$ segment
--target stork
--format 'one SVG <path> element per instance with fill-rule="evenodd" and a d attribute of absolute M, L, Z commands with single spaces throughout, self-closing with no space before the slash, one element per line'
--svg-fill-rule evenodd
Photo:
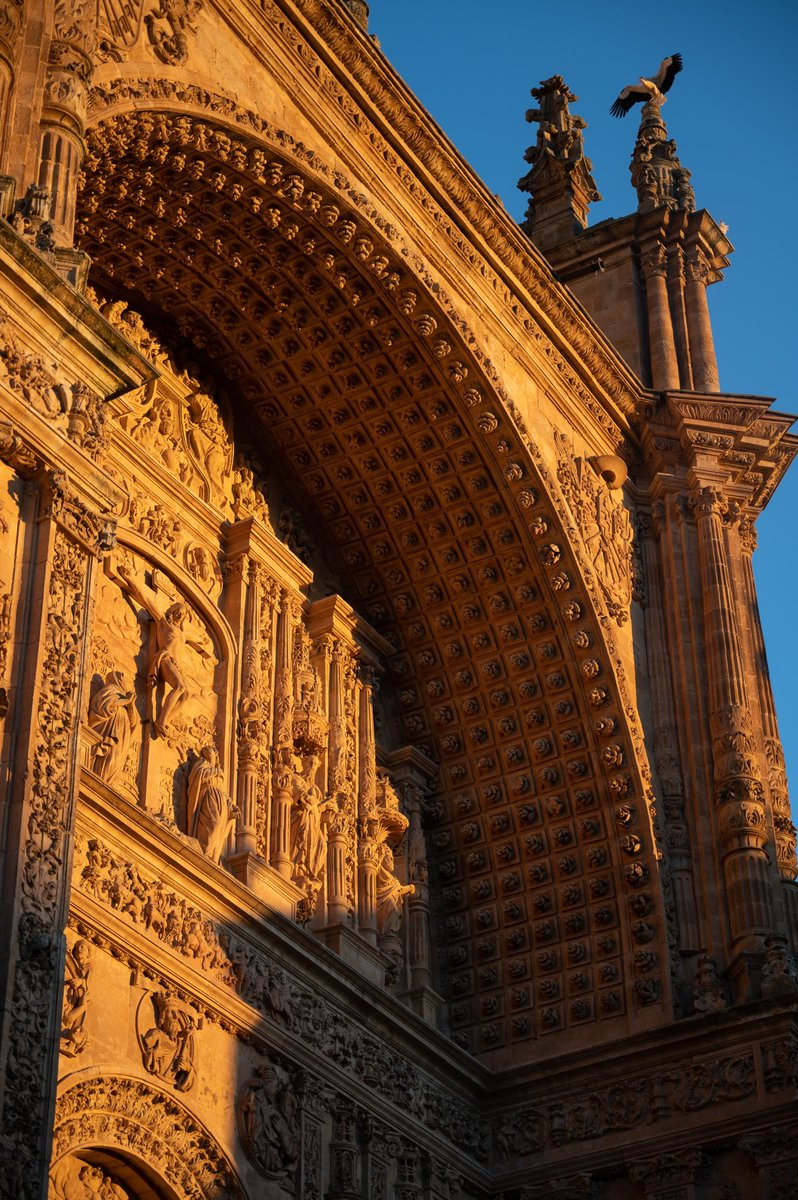
<path fill-rule="evenodd" d="M 630 85 L 622 90 L 610 109 L 611 116 L 624 117 L 637 102 L 664 102 L 664 95 L 671 87 L 675 77 L 683 68 L 681 53 L 676 53 L 664 59 L 655 75 L 649 79 L 641 76 L 638 84 Z"/>

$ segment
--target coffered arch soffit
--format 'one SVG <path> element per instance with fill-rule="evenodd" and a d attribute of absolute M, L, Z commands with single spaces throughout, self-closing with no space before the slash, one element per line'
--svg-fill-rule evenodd
<path fill-rule="evenodd" d="M 667 955 L 640 731 L 606 610 L 556 482 L 470 330 L 422 270 L 409 269 L 410 251 L 364 196 L 314 152 L 253 118 L 246 132 L 242 115 L 161 104 L 133 112 L 105 111 L 90 132 L 79 211 L 79 234 L 99 288 L 168 320 L 205 353 L 262 425 L 264 445 L 288 465 L 353 585 L 355 605 L 396 647 L 388 668 L 401 711 L 398 741 L 417 745 L 440 762 L 439 799 L 429 806 L 429 832 L 448 948 L 454 1037 L 470 1049 L 495 1054 L 513 1042 L 582 1025 L 589 1041 L 637 1008 L 653 1015 L 668 998 Z M 530 981 L 543 975 L 550 985 L 533 996 Z"/>

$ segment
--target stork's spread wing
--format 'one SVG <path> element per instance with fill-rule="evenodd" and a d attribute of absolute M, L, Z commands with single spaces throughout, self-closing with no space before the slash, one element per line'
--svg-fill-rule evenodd
<path fill-rule="evenodd" d="M 663 94 L 667 92 L 671 87 L 675 77 L 683 68 L 682 58 L 681 54 L 677 53 L 668 57 L 663 60 L 653 81 Z"/>
<path fill-rule="evenodd" d="M 650 97 L 650 93 L 638 85 L 630 85 L 623 89 L 611 107 L 610 114 L 616 117 L 623 117 L 628 113 L 635 103 L 647 101 Z"/>

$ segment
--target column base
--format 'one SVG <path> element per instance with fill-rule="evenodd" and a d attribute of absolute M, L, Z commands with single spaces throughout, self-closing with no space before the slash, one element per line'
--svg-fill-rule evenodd
<path fill-rule="evenodd" d="M 260 899 L 278 912 L 292 920 L 297 920 L 297 907 L 304 895 L 296 885 L 280 875 L 259 856 L 248 852 L 232 854 L 224 860 L 224 864 L 231 873 Z"/>
<path fill-rule="evenodd" d="M 438 1014 L 444 1003 L 443 997 L 427 986 L 420 986 L 411 988 L 399 993 L 399 997 L 409 1008 L 423 1019 L 428 1024 L 434 1028 L 438 1028 Z"/>
<path fill-rule="evenodd" d="M 357 933 L 346 926 L 341 924 L 322 928 L 317 931 L 319 936 L 327 946 L 370 981 L 381 987 L 385 985 L 386 962 L 378 949 L 367 942 Z"/>
<path fill-rule="evenodd" d="M 733 998 L 736 1003 L 741 1003 L 759 998 L 761 994 L 762 972 L 764 954 L 752 951 L 741 951 L 735 957 L 730 964 L 726 973 L 732 989 Z"/>

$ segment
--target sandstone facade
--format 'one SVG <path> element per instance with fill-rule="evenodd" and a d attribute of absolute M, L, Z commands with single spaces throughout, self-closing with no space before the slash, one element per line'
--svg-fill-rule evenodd
<path fill-rule="evenodd" d="M 655 108 L 644 116 L 636 151 L 637 213 L 591 231 L 586 219 L 595 191 L 571 94 L 558 76 L 536 88 L 527 223 L 518 229 L 429 120 L 367 36 L 367 4 L 334 0 L 138 0 L 103 5 L 0 0 L 0 472 L 0 675 L 3 751 L 0 1195 L 27 1198 L 393 1200 L 644 1200 L 782 1200 L 795 1194 L 798 898 L 793 824 L 751 573 L 756 518 L 797 451 L 789 420 L 760 398 L 719 393 L 704 289 L 719 278 L 732 247 L 696 201 Z"/>

